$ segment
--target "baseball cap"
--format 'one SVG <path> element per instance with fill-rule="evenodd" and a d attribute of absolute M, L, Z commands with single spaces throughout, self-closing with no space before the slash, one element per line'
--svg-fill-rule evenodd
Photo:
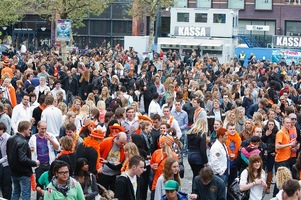
<path fill-rule="evenodd" d="M 179 183 L 176 181 L 172 180 L 168 180 L 168 182 L 167 180 L 163 189 L 164 190 L 177 190 L 178 192 L 179 188 Z"/>

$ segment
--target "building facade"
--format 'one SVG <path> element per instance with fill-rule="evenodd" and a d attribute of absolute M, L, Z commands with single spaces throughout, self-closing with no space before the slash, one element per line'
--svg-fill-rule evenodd
<path fill-rule="evenodd" d="M 301 32 L 301 18 L 299 14 L 301 9 L 300 1 L 296 0 L 175 0 L 175 5 L 173 6 L 179 8 L 218 9 L 235 9 L 239 10 L 239 15 L 238 28 L 239 26 L 238 34 L 243 35 L 250 35 L 259 43 L 260 47 L 270 47 L 273 42 L 273 35 L 279 35 L 300 36 Z M 165 37 L 170 29 L 170 11 L 166 11 L 166 9 L 162 9 L 162 27 L 160 27 L 161 33 L 158 33 L 160 37 Z M 264 27 L 270 27 L 267 29 L 262 30 L 254 29 L 247 29 L 247 26 Z M 143 34 L 147 35 L 148 25 L 144 30 Z M 147 17 L 143 23 L 147 24 Z"/>

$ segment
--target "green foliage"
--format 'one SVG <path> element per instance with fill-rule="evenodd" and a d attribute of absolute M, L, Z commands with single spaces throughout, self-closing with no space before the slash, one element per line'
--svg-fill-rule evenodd
<path fill-rule="evenodd" d="M 45 16 L 45 15 L 50 17 L 54 14 L 58 14 L 61 19 L 70 19 L 72 22 L 72 27 L 77 28 L 84 26 L 83 19 L 87 18 L 89 13 L 96 15 L 100 15 L 112 0 L 29 0 L 32 5 L 32 12 L 39 15 Z"/>
<path fill-rule="evenodd" d="M 24 16 L 29 9 L 30 8 L 27 0 L 0 0 L 0 25 L 3 26 L 7 26 L 11 24 L 13 24 L 22 20 Z"/>
<path fill-rule="evenodd" d="M 159 10 L 157 9 L 166 8 L 173 5 L 173 0 L 133 0 L 132 3 L 132 5 L 129 11 L 129 13 L 131 16 L 141 18 L 147 15 L 152 16 L 156 16 L 156 12 Z"/>

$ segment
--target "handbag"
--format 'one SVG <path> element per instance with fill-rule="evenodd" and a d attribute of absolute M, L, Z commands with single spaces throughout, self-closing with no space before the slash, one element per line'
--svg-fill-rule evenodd
<path fill-rule="evenodd" d="M 184 178 L 185 168 L 182 162 L 181 164 L 180 162 L 179 166 L 180 172 L 179 170 L 180 178 Z"/>
<path fill-rule="evenodd" d="M 239 183 L 240 181 L 240 177 L 237 177 L 229 187 L 228 189 L 228 193 L 230 194 L 233 199 L 238 200 L 249 200 L 250 194 L 250 190 L 245 191 L 241 191 L 240 188 Z"/>

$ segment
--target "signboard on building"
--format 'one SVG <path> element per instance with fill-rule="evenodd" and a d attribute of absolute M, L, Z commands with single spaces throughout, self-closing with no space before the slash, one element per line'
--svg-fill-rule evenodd
<path fill-rule="evenodd" d="M 61 41 L 70 41 L 71 27 L 71 20 L 65 20 L 61 19 L 63 20 L 59 20 L 57 21 L 56 32 L 56 40 Z"/>
<path fill-rule="evenodd" d="M 255 0 L 255 10 L 272 10 L 273 0 Z"/>
<path fill-rule="evenodd" d="M 301 48 L 301 37 L 297 36 L 273 36 L 273 46 L 279 48 Z"/>
<path fill-rule="evenodd" d="M 228 0 L 228 8 L 231 9 L 244 9 L 245 0 Z"/>
<path fill-rule="evenodd" d="M 250 31 L 269 31 L 270 29 L 270 27 L 269 26 L 255 25 L 246 25 L 246 29 Z"/>
<path fill-rule="evenodd" d="M 284 58 L 286 63 L 290 65 L 292 62 L 293 60 L 295 63 L 299 63 L 300 60 L 301 62 L 301 51 L 299 50 L 294 50 L 281 49 L 277 50 L 273 50 L 272 53 L 272 62 L 280 63 L 278 62 L 280 62 L 282 58 Z"/>
<path fill-rule="evenodd" d="M 211 8 L 211 0 L 196 0 L 197 2 L 197 8 Z"/>
<path fill-rule="evenodd" d="M 187 8 L 188 7 L 187 4 L 188 6 L 188 1 L 186 0 L 174 0 L 174 7 L 179 8 Z"/>
<path fill-rule="evenodd" d="M 174 35 L 177 36 L 200 37 L 209 37 L 210 35 L 210 28 L 208 27 L 194 27 L 196 26 L 191 27 L 179 26 L 175 26 Z"/>

